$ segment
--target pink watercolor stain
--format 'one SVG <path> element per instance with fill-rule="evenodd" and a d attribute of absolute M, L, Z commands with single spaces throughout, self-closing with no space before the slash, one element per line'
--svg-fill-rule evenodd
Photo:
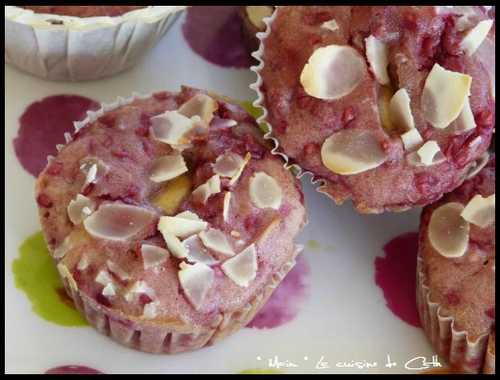
<path fill-rule="evenodd" d="M 225 67 L 246 68 L 252 66 L 252 59 L 248 52 L 242 31 L 242 21 L 238 14 L 240 6 L 192 6 L 187 11 L 186 19 L 182 29 L 185 38 L 192 50 L 211 63 Z"/>
<path fill-rule="evenodd" d="M 246 327 L 262 329 L 278 327 L 292 320 L 296 317 L 309 293 L 309 285 L 310 267 L 303 255 L 299 255 L 295 266 L 280 283 L 267 302 L 263 307 Z"/>
<path fill-rule="evenodd" d="M 97 370 L 89 367 L 76 365 L 64 365 L 66 366 L 61 366 L 52 368 L 46 371 L 45 374 L 103 374 L 103 372 Z"/>
<path fill-rule="evenodd" d="M 391 312 L 405 322 L 416 327 L 421 327 L 416 304 L 416 273 L 418 242 L 418 233 L 411 232 L 400 235 L 388 242 L 383 248 L 385 253 L 385 257 L 376 257 L 375 262 L 375 283 L 382 289 L 386 303 Z"/>
<path fill-rule="evenodd" d="M 36 177 L 43 170 L 47 163 L 47 155 L 57 155 L 56 145 L 65 143 L 64 134 L 66 131 L 72 133 L 74 130 L 73 122 L 81 120 L 85 117 L 87 110 L 95 110 L 99 108 L 99 103 L 91 99 L 76 95 L 56 95 L 47 97 L 28 106 L 22 115 L 19 120 L 20 125 L 17 136 L 13 140 L 14 149 L 17 157 L 23 168 Z"/>

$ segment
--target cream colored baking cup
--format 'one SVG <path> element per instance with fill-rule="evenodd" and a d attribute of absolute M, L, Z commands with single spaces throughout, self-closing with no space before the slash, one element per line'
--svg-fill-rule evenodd
<path fill-rule="evenodd" d="M 295 257 L 301 253 L 304 247 L 297 244 L 291 255 L 290 260 L 283 264 L 266 285 L 248 303 L 237 310 L 227 313 L 221 313 L 216 319 L 212 325 L 201 329 L 188 326 L 181 321 L 164 324 L 138 319 L 133 320 L 119 311 L 109 309 L 70 286 L 70 280 L 66 277 L 61 277 L 67 294 L 72 298 L 77 308 L 85 317 L 90 324 L 103 334 L 108 336 L 117 342 L 131 348 L 151 353 L 170 354 L 195 350 L 213 344 L 235 332 L 250 322 L 256 314 L 265 304 L 273 292 L 286 275 L 295 265 Z M 101 103 L 101 108 L 96 111 L 87 111 L 87 117 L 82 121 L 74 122 L 75 132 L 98 119 L 104 114 L 125 105 L 131 104 L 135 99 L 146 99 L 152 96 L 133 93 L 131 97 L 126 98 L 120 97 L 113 103 Z M 66 144 L 72 141 L 71 134 L 65 134 Z M 48 163 L 52 162 L 53 156 L 47 156 Z M 65 144 L 60 144 L 57 148 L 61 150 Z"/>
<path fill-rule="evenodd" d="M 264 305 L 282 280 L 295 265 L 295 257 L 303 250 L 303 246 L 296 246 L 291 259 L 282 266 L 272 277 L 269 283 L 263 286 L 263 290 L 251 299 L 247 304 L 235 311 L 219 314 L 212 325 L 202 328 L 190 327 L 180 322 L 161 323 L 136 319 L 132 320 L 119 311 L 109 309 L 70 286 L 68 278 L 62 278 L 66 292 L 73 300 L 78 310 L 84 315 L 88 322 L 101 333 L 108 336 L 117 342 L 130 348 L 156 354 L 171 354 L 195 350 L 203 347 L 212 345 L 235 332 L 249 323 Z"/>
<path fill-rule="evenodd" d="M 185 6 L 151 6 L 133 11 L 117 17 L 93 17 L 85 18 L 34 13 L 33 11 L 14 6 L 5 6 L 5 62 L 34 75 L 46 79 L 79 81 L 96 79 L 113 75 L 134 66 L 145 54 L 167 31 Z"/>
<path fill-rule="evenodd" d="M 480 336 L 475 340 L 471 340 L 468 335 L 467 331 L 459 331 L 455 329 L 455 322 L 453 316 L 443 316 L 441 312 L 441 307 L 438 303 L 431 301 L 429 288 L 426 284 L 427 279 L 423 270 L 423 260 L 419 252 L 417 259 L 417 306 L 421 322 L 424 330 L 438 354 L 452 366 L 461 371 L 468 373 L 479 373 L 487 366 L 491 366 L 491 358 L 486 357 L 486 353 L 489 333 Z M 494 369 L 494 357 L 493 359 L 493 371 Z"/>

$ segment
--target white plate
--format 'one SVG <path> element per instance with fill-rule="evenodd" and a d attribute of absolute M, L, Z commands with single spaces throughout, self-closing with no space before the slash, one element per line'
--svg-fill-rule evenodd
<path fill-rule="evenodd" d="M 248 70 L 223 68 L 209 63 L 192 51 L 184 39 L 181 30 L 184 14 L 143 62 L 130 71 L 109 79 L 84 83 L 58 83 L 43 81 L 6 66 L 5 167 L 6 171 L 5 316 L 5 369 L 7 373 L 41 373 L 52 367 L 73 364 L 88 366 L 106 373 L 238 372 L 255 368 L 269 368 L 269 359 L 296 364 L 298 367 L 281 367 L 282 372 L 331 372 L 362 373 L 385 372 L 416 372 L 403 368 L 411 358 L 423 356 L 430 362 L 433 352 L 421 329 L 409 325 L 396 317 L 387 307 L 381 290 L 374 283 L 374 258 L 385 255 L 381 247 L 391 239 L 407 231 L 417 231 L 420 210 L 376 216 L 362 216 L 355 213 L 349 204 L 338 208 L 324 196 L 315 192 L 307 178 L 303 180 L 310 222 L 298 239 L 306 247 L 304 254 L 311 270 L 309 296 L 301 306 L 297 318 L 279 327 L 266 330 L 245 328 L 216 346 L 174 356 L 149 355 L 122 347 L 88 327 L 64 327 L 45 321 L 32 312 L 30 303 L 24 293 L 15 287 L 11 269 L 20 245 L 27 237 L 40 229 L 33 193 L 34 178 L 21 167 L 14 153 L 12 142 L 17 133 L 18 119 L 27 105 L 46 96 L 54 94 L 79 94 L 104 102 L 113 101 L 118 95 L 127 96 L 134 91 L 148 93 L 162 89 L 177 91 L 182 84 L 208 89 L 242 100 L 252 100 L 255 94 L 247 87 L 256 77 Z M 373 369 L 341 368 L 343 362 L 378 363 Z M 321 358 L 330 368 L 316 369 Z M 396 366 L 385 367 L 388 354 Z"/>

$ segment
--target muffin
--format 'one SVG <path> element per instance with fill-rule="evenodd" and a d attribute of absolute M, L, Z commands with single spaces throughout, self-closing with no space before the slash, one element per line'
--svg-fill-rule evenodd
<path fill-rule="evenodd" d="M 42 78 L 52 80 L 80 81 L 96 79 L 113 75 L 134 66 L 165 33 L 185 6 L 5 6 L 5 61 L 21 70 Z"/>
<path fill-rule="evenodd" d="M 274 6 L 241 6 L 239 14 L 241 19 L 244 41 L 250 54 L 258 49 L 260 43 L 256 36 L 257 32 L 265 32 L 265 23 L 263 22 L 263 18 L 271 16 L 274 10 Z"/>
<path fill-rule="evenodd" d="M 417 299 L 419 315 L 425 331 L 438 354 L 453 366 L 465 372 L 494 371 L 495 278 L 495 160 L 494 154 L 484 168 L 453 192 L 448 194 L 438 202 L 425 208 L 421 217 L 417 271 Z"/>
<path fill-rule="evenodd" d="M 270 151 L 261 136 L 255 120 L 241 108 L 200 90 L 184 87 L 179 93 L 159 92 L 147 97 L 135 97 L 106 106 L 78 124 L 74 136 L 67 136 L 68 142 L 48 164 L 37 180 L 36 196 L 43 233 L 67 291 L 78 309 L 100 332 L 129 347 L 152 353 L 174 353 L 192 350 L 214 343 L 248 323 L 266 301 L 280 281 L 293 266 L 299 250 L 293 240 L 305 223 L 304 199 L 299 182 Z"/>
<path fill-rule="evenodd" d="M 319 191 L 329 196 L 338 204 L 350 199 L 357 210 L 363 213 L 380 213 L 386 211 L 398 211 L 432 203 L 461 184 L 475 161 L 487 150 L 494 126 L 495 107 L 494 92 L 494 26 L 484 7 L 465 7 L 467 12 L 454 7 L 402 6 L 280 6 L 270 19 L 266 32 L 260 36 L 261 45 L 257 55 L 261 64 L 253 68 L 258 77 L 253 87 L 258 93 L 257 105 L 264 109 L 263 120 L 272 128 L 270 136 L 289 162 L 313 174 L 313 180 L 321 183 Z"/>

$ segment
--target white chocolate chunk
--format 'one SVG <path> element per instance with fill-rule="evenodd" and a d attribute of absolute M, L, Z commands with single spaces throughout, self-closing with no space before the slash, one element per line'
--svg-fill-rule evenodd
<path fill-rule="evenodd" d="M 241 287 L 247 287 L 256 276 L 257 270 L 257 256 L 255 246 L 253 243 L 235 256 L 227 260 L 222 264 L 221 268 L 226 275 L 234 282 Z"/>
<path fill-rule="evenodd" d="M 300 82 L 307 94 L 316 98 L 328 100 L 332 100 L 341 98 L 351 93 L 363 79 L 366 73 L 366 67 L 364 59 L 355 49 L 349 46 L 341 45 L 329 45 L 315 50 L 302 70 L 300 77 Z"/>
<path fill-rule="evenodd" d="M 222 177 L 227 177 L 232 178 L 237 174 L 241 167 L 245 165 L 245 160 L 239 155 L 232 152 L 228 152 L 218 157 L 213 165 L 213 171 L 217 174 Z"/>
<path fill-rule="evenodd" d="M 103 295 L 107 297 L 114 296 L 116 295 L 115 287 L 113 283 L 109 283 L 103 288 L 102 293 Z"/>
<path fill-rule="evenodd" d="M 335 19 L 331 19 L 331 20 L 326 21 L 321 24 L 321 28 L 326 29 L 331 31 L 335 31 L 339 29 L 339 28 L 338 24 Z"/>
<path fill-rule="evenodd" d="M 175 178 L 184 173 L 188 171 L 186 164 L 182 155 L 180 154 L 176 154 L 174 155 L 164 156 L 159 158 L 155 160 L 152 166 L 150 178 L 152 181 L 157 183 L 166 181 Z"/>
<path fill-rule="evenodd" d="M 155 318 L 158 314 L 158 307 L 160 306 L 160 302 L 158 301 L 154 301 L 148 303 L 144 305 L 142 318 L 147 319 L 151 319 Z"/>
<path fill-rule="evenodd" d="M 71 200 L 67 208 L 67 213 L 70 220 L 73 224 L 78 225 L 95 210 L 95 203 L 89 198 L 81 194 L 77 194 L 76 198 L 73 200 Z"/>
<path fill-rule="evenodd" d="M 114 283 L 113 282 L 112 278 L 107 270 L 100 270 L 95 279 L 96 282 L 104 286 L 105 286 L 110 283 Z"/>
<path fill-rule="evenodd" d="M 178 111 L 179 113 L 193 120 L 193 116 L 198 116 L 203 123 L 208 126 L 212 120 L 215 112 L 218 108 L 217 102 L 209 96 L 205 94 L 197 94 L 179 107 Z"/>
<path fill-rule="evenodd" d="M 467 96 L 465 100 L 463 108 L 461 112 L 456 120 L 454 130 L 458 132 L 464 132 L 475 128 L 476 126 L 475 120 L 470 106 L 469 97 Z"/>
<path fill-rule="evenodd" d="M 223 203 L 223 219 L 226 223 L 227 222 L 229 218 L 229 214 L 231 198 L 232 193 L 229 191 L 228 191 L 224 194 Z"/>
<path fill-rule="evenodd" d="M 221 191 L 220 182 L 220 178 L 218 174 L 215 174 L 203 184 L 199 186 L 192 192 L 192 196 L 195 201 L 205 204 L 209 197 L 220 192 Z"/>
<path fill-rule="evenodd" d="M 487 36 L 493 24 L 493 20 L 484 20 L 479 22 L 476 26 L 469 31 L 467 33 L 463 39 L 460 44 L 461 49 L 469 56 L 472 56 L 482 43 Z"/>
<path fill-rule="evenodd" d="M 414 121 L 410 106 L 410 98 L 405 88 L 401 88 L 393 95 L 390 101 L 389 106 L 389 112 L 392 125 L 401 129 L 405 131 L 409 131 L 415 128 Z"/>
<path fill-rule="evenodd" d="M 78 288 L 78 287 L 76 282 L 66 266 L 62 263 L 58 263 L 57 266 L 58 271 L 62 279 L 66 278 L 68 281 L 70 288 L 77 292 Z"/>
<path fill-rule="evenodd" d="M 181 213 L 175 216 L 161 216 L 158 225 L 158 229 L 163 233 L 169 233 L 177 237 L 181 238 L 185 238 L 192 235 L 200 232 L 206 229 L 208 225 L 208 223 L 200 219 L 196 216 L 197 219 L 195 219 L 189 214 Z"/>
<path fill-rule="evenodd" d="M 83 224 L 87 232 L 95 238 L 118 241 L 123 241 L 129 239 L 154 222 L 156 217 L 155 213 L 145 208 L 121 203 L 107 203 L 100 206 L 98 210 L 84 220 Z"/>
<path fill-rule="evenodd" d="M 476 194 L 468 203 L 461 213 L 462 218 L 471 223 L 481 228 L 484 228 L 494 223 L 495 221 L 495 193 L 485 198 L 479 194 Z"/>
<path fill-rule="evenodd" d="M 468 75 L 447 70 L 436 63 L 428 75 L 426 79 L 421 99 L 421 104 L 424 118 L 434 127 L 440 129 L 445 128 L 458 117 L 464 106 L 465 101 L 469 94 L 472 78 Z"/>
<path fill-rule="evenodd" d="M 160 265 L 168 259 L 170 254 L 168 250 L 155 245 L 143 244 L 141 246 L 141 253 L 143 258 L 144 270 L 150 269 L 156 267 Z"/>
<path fill-rule="evenodd" d="M 445 204 L 434 210 L 430 219 L 428 230 L 428 234 L 429 240 L 434 249 L 443 256 L 449 258 L 454 258 L 463 256 L 467 250 L 469 237 L 469 223 L 460 216 L 464 208 L 460 203 L 455 202 L 451 202 Z"/>
<path fill-rule="evenodd" d="M 199 236 L 197 235 L 193 235 L 182 241 L 182 243 L 188 251 L 186 258 L 190 263 L 194 263 L 199 262 L 208 265 L 213 265 L 219 262 L 210 256 L 207 250 L 204 246 Z"/>
<path fill-rule="evenodd" d="M 227 239 L 225 234 L 221 231 L 210 227 L 207 231 L 203 231 L 199 233 L 199 237 L 205 246 L 213 251 L 221 253 L 226 256 L 234 256 L 234 252 Z"/>
<path fill-rule="evenodd" d="M 387 68 L 389 63 L 388 58 L 388 49 L 386 44 L 377 39 L 371 34 L 369 37 L 365 39 L 366 53 L 367 59 L 374 74 L 377 81 L 382 85 L 388 85 L 390 81 Z"/>
<path fill-rule="evenodd" d="M 350 175 L 360 173 L 380 166 L 386 159 L 386 154 L 382 149 L 380 144 L 375 137 L 365 130 L 358 130 L 354 128 L 340 130 L 335 133 L 324 141 L 321 151 L 322 162 L 328 169 L 337 174 L 344 175 Z"/>
<path fill-rule="evenodd" d="M 106 264 L 110 272 L 114 273 L 117 276 L 122 280 L 125 280 L 123 281 L 130 279 L 130 275 L 115 263 L 110 260 L 108 260 L 107 259 Z"/>
<path fill-rule="evenodd" d="M 273 178 L 264 172 L 257 172 L 251 177 L 249 185 L 249 193 L 252 203 L 259 208 L 266 208 L 279 209 L 282 201 L 282 192 L 281 188 L 274 178 Z"/>
<path fill-rule="evenodd" d="M 428 141 L 417 150 L 417 153 L 420 158 L 420 162 L 425 166 L 428 166 L 433 165 L 434 159 L 436 155 L 440 150 L 439 146 L 436 141 L 432 140 Z"/>
<path fill-rule="evenodd" d="M 245 155 L 243 164 L 241 165 L 236 173 L 231 178 L 229 185 L 234 185 L 238 180 L 243 172 L 243 171 L 245 167 L 251 159 L 252 156 L 251 155 L 248 151 Z"/>
<path fill-rule="evenodd" d="M 213 270 L 208 266 L 199 262 L 192 265 L 182 262 L 180 265 L 180 269 L 178 273 L 179 281 L 188 300 L 196 310 L 200 310 L 213 283 L 214 277 Z"/>
<path fill-rule="evenodd" d="M 151 118 L 151 134 L 154 139 L 164 143 L 169 144 L 175 148 L 177 146 L 181 146 L 189 143 L 189 139 L 184 136 L 195 127 L 195 122 L 190 118 L 176 111 L 167 111 L 162 114 L 155 116 Z"/>
<path fill-rule="evenodd" d="M 423 140 L 420 134 L 416 128 L 414 128 L 404 133 L 400 136 L 402 140 L 405 150 L 409 151 L 415 148 L 421 144 L 422 144 Z"/>
<path fill-rule="evenodd" d="M 245 6 L 246 13 L 249 20 L 258 30 L 265 30 L 265 24 L 263 21 L 263 19 L 272 15 L 273 11 L 273 6 Z"/>
<path fill-rule="evenodd" d="M 154 299 L 156 296 L 154 289 L 148 286 L 147 282 L 140 280 L 142 281 L 136 281 L 129 289 L 124 295 L 124 299 L 128 302 L 130 302 L 136 299 L 138 295 L 142 294 L 146 294 L 149 298 Z"/>

